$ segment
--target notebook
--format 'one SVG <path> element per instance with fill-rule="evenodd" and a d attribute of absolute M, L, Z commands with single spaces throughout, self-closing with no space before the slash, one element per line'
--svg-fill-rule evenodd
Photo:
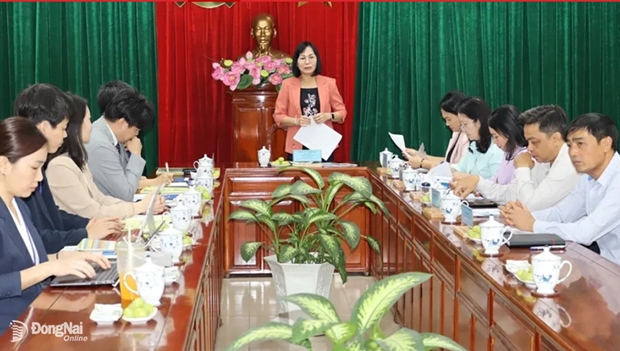
<path fill-rule="evenodd" d="M 552 246 L 555 248 L 562 247 L 566 247 L 566 241 L 557 235 L 555 234 L 541 233 L 539 234 L 535 233 L 530 234 L 514 234 L 510 240 L 508 241 L 507 246 L 516 248 L 523 247 L 533 247 L 538 246 L 542 247 L 547 246 Z M 508 233 L 504 235 L 507 237 L 509 235 Z"/>

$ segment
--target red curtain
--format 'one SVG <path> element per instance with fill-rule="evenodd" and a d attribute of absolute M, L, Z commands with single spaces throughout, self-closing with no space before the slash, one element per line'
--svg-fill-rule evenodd
<path fill-rule="evenodd" d="M 353 116 L 353 104 L 355 84 L 358 7 L 357 3 L 344 3 L 332 2 L 332 8 L 322 3 L 309 3 L 299 7 L 296 2 L 278 3 L 240 2 L 230 8 L 223 6 L 213 9 L 205 9 L 188 2 L 181 7 L 172 2 L 158 2 L 156 8 L 158 67 L 158 106 L 159 162 L 178 166 L 189 165 L 201 155 L 215 153 L 217 163 L 233 160 L 229 146 L 232 135 L 230 96 L 226 92 L 225 86 L 211 77 L 212 69 L 211 63 L 222 58 L 236 58 L 254 47 L 254 42 L 250 35 L 251 19 L 259 13 L 268 13 L 275 17 L 277 34 L 272 43 L 273 48 L 292 54 L 298 43 L 305 40 L 311 41 L 317 46 L 323 63 L 323 75 L 335 78 L 348 110 L 348 117 L 345 123 L 335 127 L 344 137 L 335 153 L 335 161 L 349 161 Z"/>

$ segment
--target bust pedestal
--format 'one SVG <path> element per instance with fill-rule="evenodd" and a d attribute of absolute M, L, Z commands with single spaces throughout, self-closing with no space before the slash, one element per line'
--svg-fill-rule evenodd
<path fill-rule="evenodd" d="M 232 111 L 233 137 L 231 141 L 232 162 L 258 162 L 257 151 L 264 146 L 271 149 L 271 159 L 275 160 L 279 157 L 285 157 L 285 144 L 286 132 L 274 124 L 273 115 L 275 108 L 275 104 L 278 94 L 273 85 L 268 83 L 259 87 L 252 86 L 247 89 L 227 92 L 232 96 Z"/>

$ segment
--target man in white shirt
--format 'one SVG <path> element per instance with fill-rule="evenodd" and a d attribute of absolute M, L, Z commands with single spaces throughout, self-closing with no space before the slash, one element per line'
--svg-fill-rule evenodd
<path fill-rule="evenodd" d="M 524 126 L 524 134 L 528 142 L 528 152 L 517 155 L 513 161 L 515 169 L 514 178 L 511 182 L 505 185 L 498 184 L 490 179 L 483 179 L 478 176 L 469 176 L 456 182 L 455 187 L 455 193 L 463 198 L 477 190 L 483 197 L 501 205 L 518 200 L 531 210 L 536 211 L 551 207 L 567 196 L 580 179 L 580 175 L 576 172 L 568 153 L 568 148 L 565 143 L 564 136 L 567 126 L 567 120 L 564 110 L 558 106 L 552 105 L 545 105 L 532 108 L 522 113 L 520 119 Z"/>
<path fill-rule="evenodd" d="M 602 256 L 619 265 L 620 262 L 620 156 L 616 151 L 618 135 L 617 127 L 611 118 L 600 114 L 590 113 L 578 117 L 568 129 L 567 138 L 571 160 L 577 172 L 584 174 L 575 188 L 568 196 L 551 208 L 530 213 L 520 202 L 510 203 L 502 210 L 502 215 L 508 224 L 522 230 L 538 233 L 554 233 L 565 239 L 585 245 L 589 245 L 596 241 Z"/>

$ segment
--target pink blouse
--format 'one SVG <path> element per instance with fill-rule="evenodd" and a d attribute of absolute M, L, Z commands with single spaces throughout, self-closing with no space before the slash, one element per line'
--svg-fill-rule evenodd
<path fill-rule="evenodd" d="M 452 137 L 449 142 L 448 147 L 446 151 L 446 161 L 452 164 L 457 164 L 468 150 L 470 142 L 465 133 L 463 132 L 453 132 Z M 452 152 L 449 158 L 448 156 L 451 149 Z"/>

